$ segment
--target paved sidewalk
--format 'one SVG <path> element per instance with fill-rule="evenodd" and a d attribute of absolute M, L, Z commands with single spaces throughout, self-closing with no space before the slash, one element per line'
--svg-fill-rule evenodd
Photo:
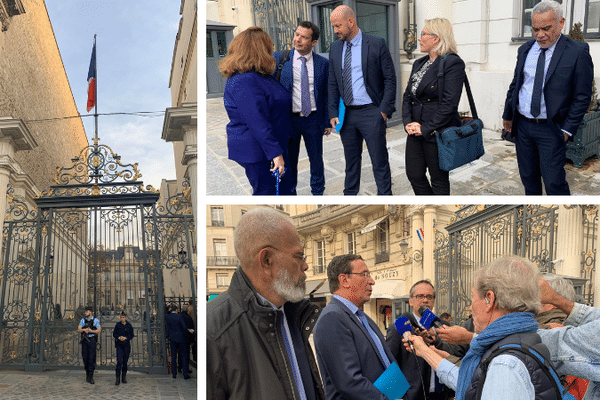
<path fill-rule="evenodd" d="M 484 129 L 484 145 L 486 153 L 481 159 L 450 172 L 451 195 L 524 195 L 524 190 L 519 177 L 514 144 L 500 140 L 500 133 Z M 252 191 L 242 167 L 227 158 L 227 140 L 225 128 L 229 120 L 225 111 L 222 98 L 207 99 L 206 149 L 207 153 L 206 180 L 206 195 L 251 195 Z M 387 136 L 392 179 L 392 190 L 394 195 L 413 195 L 412 189 L 405 174 L 405 154 L 406 135 L 401 125 L 388 128 Z M 324 139 L 324 153 L 326 188 L 325 195 L 343 195 L 345 164 L 342 145 L 338 133 L 333 133 Z M 568 180 L 572 195 L 596 195 L 600 193 L 600 159 L 587 159 L 582 169 L 577 169 L 568 161 L 566 168 Z M 377 193 L 368 153 L 365 145 L 363 151 L 360 195 L 373 195 Z M 302 143 L 299 160 L 298 186 L 297 191 L 299 195 L 311 195 L 309 183 L 310 176 L 308 156 Z"/>
<path fill-rule="evenodd" d="M 95 385 L 91 385 L 85 381 L 85 371 L 81 370 L 56 370 L 40 372 L 27 372 L 19 370 L 0 370 L 0 400 L 21 400 L 30 399 L 34 400 L 93 399 L 135 400 L 194 400 L 198 398 L 197 378 L 194 374 L 190 380 L 184 380 L 182 375 L 178 375 L 177 379 L 172 379 L 171 375 L 151 375 L 139 372 L 127 372 L 127 384 L 115 385 L 115 371 L 96 370 L 94 374 Z"/>

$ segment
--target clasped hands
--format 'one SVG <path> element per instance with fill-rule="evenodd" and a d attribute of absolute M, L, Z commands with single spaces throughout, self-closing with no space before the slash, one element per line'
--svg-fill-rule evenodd
<path fill-rule="evenodd" d="M 408 124 L 405 127 L 406 130 L 409 135 L 420 136 L 421 134 L 421 124 L 417 122 L 412 122 Z"/>

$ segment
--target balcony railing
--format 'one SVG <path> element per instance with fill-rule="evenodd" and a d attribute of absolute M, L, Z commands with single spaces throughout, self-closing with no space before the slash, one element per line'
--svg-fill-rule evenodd
<path fill-rule="evenodd" d="M 225 256 L 210 256 L 212 257 L 207 257 L 207 266 L 236 266 L 240 263 L 239 262 L 237 257 Z"/>

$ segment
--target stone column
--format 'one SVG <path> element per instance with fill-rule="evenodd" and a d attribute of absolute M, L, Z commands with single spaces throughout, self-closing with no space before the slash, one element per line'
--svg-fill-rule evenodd
<path fill-rule="evenodd" d="M 15 153 L 21 150 L 30 150 L 38 146 L 35 140 L 22 120 L 18 120 L 10 118 L 0 118 L 0 223 L 4 222 L 6 216 L 7 204 L 7 199 L 6 194 L 11 175 L 16 175 L 23 174 L 21 167 L 14 159 Z M 0 241 L 0 256 L 2 253 L 2 241 Z M 1 265 L 4 260 L 0 260 Z"/>
<path fill-rule="evenodd" d="M 424 241 L 423 250 L 423 262 L 424 278 L 428 279 L 432 282 L 435 282 L 435 265 L 434 252 L 435 244 L 434 225 L 437 215 L 437 207 L 433 206 L 427 206 L 424 211 L 424 234 L 423 243 Z"/>
<path fill-rule="evenodd" d="M 556 233 L 558 238 L 556 256 L 558 260 L 563 259 L 554 265 L 557 274 L 577 277 L 581 277 L 582 245 L 584 243 L 583 232 L 583 215 L 580 207 L 576 206 L 568 206 L 560 205 L 558 211 L 558 228 Z M 568 240 L 561 240 L 561 238 L 568 238 Z"/>
<path fill-rule="evenodd" d="M 413 206 L 408 209 L 408 213 L 411 218 L 411 231 L 412 242 L 409 251 L 413 253 L 411 269 L 411 280 L 409 288 L 417 281 L 424 279 L 423 260 L 422 255 L 419 260 L 415 260 L 414 253 L 417 250 L 423 252 L 423 244 L 417 234 L 417 230 L 424 228 L 423 206 Z"/>
<path fill-rule="evenodd" d="M 192 126 L 188 125 L 183 127 L 184 132 L 184 140 L 185 148 L 182 160 L 182 164 L 187 166 L 186 172 L 186 176 L 190 184 L 192 208 L 196 235 L 198 234 L 197 194 L 197 185 L 198 181 L 197 170 L 197 125 Z"/>

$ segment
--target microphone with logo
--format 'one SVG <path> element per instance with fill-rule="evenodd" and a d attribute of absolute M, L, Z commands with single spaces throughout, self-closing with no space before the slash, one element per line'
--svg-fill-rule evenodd
<path fill-rule="evenodd" d="M 436 328 L 442 328 L 443 324 L 439 317 L 438 317 L 429 309 L 425 307 L 420 307 L 418 311 L 421 316 L 420 323 L 425 329 L 429 330 L 432 326 Z"/>
<path fill-rule="evenodd" d="M 412 327 L 410 321 L 407 317 L 403 316 L 400 317 L 395 320 L 395 326 L 397 330 L 398 333 L 405 339 L 407 339 L 412 330 Z M 408 343 L 414 355 L 415 353 L 414 347 L 412 342 L 407 340 Z"/>

